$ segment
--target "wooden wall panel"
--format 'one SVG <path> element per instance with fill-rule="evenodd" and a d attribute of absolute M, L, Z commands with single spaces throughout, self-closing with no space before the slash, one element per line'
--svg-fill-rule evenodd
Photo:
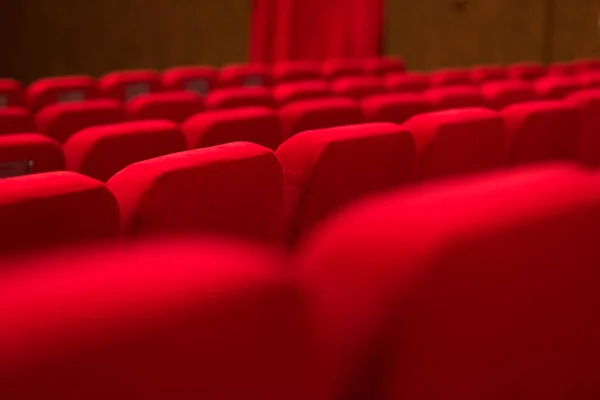
<path fill-rule="evenodd" d="M 69 0 L 15 0 L 0 2 L 0 33 L 9 38 L 0 48 L 3 54 L 11 54 L 0 61 L 0 75 L 13 76 L 28 82 L 40 76 L 85 73 L 99 75 L 111 70 L 131 68 L 163 68 L 175 65 L 205 63 L 215 65 L 246 61 L 250 15 L 250 0 Z"/>
<path fill-rule="evenodd" d="M 497 63 L 504 64 L 516 61 L 529 60 L 543 60 L 547 45 L 545 31 L 547 27 L 547 0 L 467 0 L 464 9 L 460 10 L 453 6 L 454 0 L 387 0 L 386 21 L 386 43 L 387 53 L 405 57 L 410 68 L 427 70 L 441 67 L 466 66 L 477 64 Z M 578 0 L 570 0 L 565 3 Z"/>
<path fill-rule="evenodd" d="M 552 2 L 554 10 L 552 23 L 553 27 L 552 38 L 553 46 L 552 51 L 554 60 L 570 60 L 581 57 L 600 57 L 600 0 L 548 0 Z"/>

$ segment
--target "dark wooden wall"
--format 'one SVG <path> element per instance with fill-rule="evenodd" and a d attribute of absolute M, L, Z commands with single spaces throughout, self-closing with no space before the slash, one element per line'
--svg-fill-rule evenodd
<path fill-rule="evenodd" d="M 84 73 L 99 75 L 111 70 L 130 68 L 163 68 L 174 65 L 199 64 L 219 65 L 247 60 L 251 0 L 0 0 L 0 56 L 0 71 L 0 76 L 12 76 L 27 82 L 42 76 Z M 384 50 L 388 53 L 403 56 L 413 70 L 487 63 L 505 63 L 527 60 L 550 61 L 571 59 L 584 56 L 600 56 L 600 0 L 461 0 L 466 3 L 462 10 L 454 7 L 454 0 L 386 0 L 387 7 Z"/>

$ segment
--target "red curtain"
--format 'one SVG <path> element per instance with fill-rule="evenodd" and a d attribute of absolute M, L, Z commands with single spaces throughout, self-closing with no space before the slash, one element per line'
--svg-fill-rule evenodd
<path fill-rule="evenodd" d="M 312 59 L 321 59 L 341 57 L 367 57 L 379 55 L 381 46 L 383 17 L 383 0 L 253 0 L 253 8 L 251 42 L 251 61 L 270 63 L 281 60 Z"/>

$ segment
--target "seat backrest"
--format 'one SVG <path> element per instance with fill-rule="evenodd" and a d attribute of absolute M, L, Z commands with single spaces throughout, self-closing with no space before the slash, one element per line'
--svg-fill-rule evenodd
<path fill-rule="evenodd" d="M 471 78 L 468 70 L 464 69 L 454 68 L 449 68 L 445 69 L 441 69 L 431 72 L 430 77 L 430 82 L 432 86 L 447 86 L 464 85 L 468 85 L 472 84 Z"/>
<path fill-rule="evenodd" d="M 0 178 L 4 178 L 43 172 L 57 171 L 65 169 L 65 159 L 60 144 L 56 141 L 43 135 L 35 133 L 22 133 L 18 134 L 0 135 Z"/>
<path fill-rule="evenodd" d="M 468 85 L 458 85 L 454 86 L 444 86 L 431 88 L 426 91 L 425 95 L 430 102 L 433 109 L 438 110 L 442 110 L 459 108 L 482 107 L 487 106 L 486 102 L 479 89 L 476 87 Z"/>
<path fill-rule="evenodd" d="M 546 74 L 546 70 L 544 66 L 537 62 L 523 62 L 519 63 L 514 63 L 508 66 L 509 77 L 515 79 L 531 81 L 534 81 L 540 78 Z"/>
<path fill-rule="evenodd" d="M 137 162 L 185 150 L 186 146 L 184 137 L 179 127 L 170 121 L 160 120 L 149 120 L 151 121 L 130 122 L 86 128 L 74 134 L 64 143 L 63 147 L 67 162 L 67 169 L 86 175 L 105 182 L 117 173 L 126 167 Z"/>
<path fill-rule="evenodd" d="M 353 99 L 360 100 L 366 97 L 373 95 L 385 93 L 387 91 L 384 83 L 381 78 L 372 76 L 363 76 L 361 77 L 345 77 L 337 79 L 332 83 L 332 89 L 334 93 L 339 96 L 352 98 Z"/>
<path fill-rule="evenodd" d="M 272 85 L 273 81 L 271 70 L 268 66 L 261 64 L 233 64 L 222 68 L 219 73 L 219 85 L 224 88 L 235 87 L 268 87 Z"/>
<path fill-rule="evenodd" d="M 313 61 L 280 61 L 273 68 L 273 77 L 276 82 L 291 82 L 311 80 L 318 80 L 320 77 L 320 63 Z"/>
<path fill-rule="evenodd" d="M 34 132 L 37 130 L 35 125 L 33 116 L 28 109 L 16 106 L 11 106 L 4 108 L 0 108 L 0 135 L 7 134 L 29 132 Z"/>
<path fill-rule="evenodd" d="M 118 246 L 102 246 L 11 262 L 0 283 L 0 302 L 11 306 L 1 307 L 0 314 L 3 324 L 0 334 L 0 396 L 5 399 L 122 400 L 137 398 L 153 399 L 184 398 L 288 400 L 327 400 L 321 380 L 319 355 L 315 353 L 315 331 L 304 294 L 289 278 L 280 259 L 264 249 L 245 244 L 224 242 L 213 239 L 166 239 Z"/>
<path fill-rule="evenodd" d="M 595 71 L 600 70 L 600 59 L 596 58 L 581 58 L 573 61 L 572 63 L 578 73 L 583 73 L 591 71 Z"/>
<path fill-rule="evenodd" d="M 504 166 L 507 161 L 507 150 L 504 121 L 498 112 L 481 108 L 464 108 L 466 109 L 441 111 L 417 115 L 406 122 L 403 127 L 411 132 L 416 144 L 420 178 L 426 179 L 467 174 L 484 171 Z"/>
<path fill-rule="evenodd" d="M 394 124 L 386 123 L 375 123 L 301 132 L 284 142 L 276 152 L 283 166 L 285 178 L 286 204 L 286 228 L 288 243 L 293 243 L 317 223 L 333 214 L 343 206 L 364 196 L 395 187 L 413 180 L 415 168 L 415 145 L 410 133 Z"/>
<path fill-rule="evenodd" d="M 103 96 L 120 101 L 129 101 L 138 96 L 160 91 L 162 88 L 161 76 L 156 70 L 131 70 L 127 71 L 117 71 L 109 73 L 100 78 L 99 83 L 100 90 Z"/>
<path fill-rule="evenodd" d="M 275 150 L 283 141 L 283 134 L 278 117 L 273 110 L 261 107 L 249 107 L 230 110 L 207 111 L 189 119 L 181 126 L 187 141 L 187 148 L 192 149 L 214 146 L 234 142 L 250 142 Z"/>
<path fill-rule="evenodd" d="M 189 91 L 203 96 L 207 94 L 217 86 L 218 80 L 218 73 L 215 68 L 206 66 L 199 66 L 195 67 L 177 67 L 168 69 L 162 73 L 162 85 L 165 90 L 170 91 Z"/>
<path fill-rule="evenodd" d="M 177 123 L 181 123 L 190 117 L 200 112 L 204 109 L 204 100 L 197 93 L 190 91 L 177 91 L 179 92 L 153 93 L 138 97 L 130 101 L 126 106 L 127 119 L 133 120 L 164 119 Z"/>
<path fill-rule="evenodd" d="M 595 88 L 600 87 L 600 70 L 591 70 L 589 71 L 582 72 L 575 76 L 575 78 L 580 84 L 582 89 Z"/>
<path fill-rule="evenodd" d="M 362 105 L 364 115 L 367 122 L 390 122 L 398 124 L 402 124 L 412 117 L 416 115 L 432 111 L 432 107 L 426 97 L 420 94 L 412 93 L 404 94 L 384 94 L 371 96 L 363 100 Z"/>
<path fill-rule="evenodd" d="M 73 245 L 88 241 L 116 238 L 120 235 L 120 217 L 117 202 L 103 183 L 73 172 L 59 171 L 13 177 L 0 180 L 0 251 L 6 252 L 30 250 L 36 248 Z"/>
<path fill-rule="evenodd" d="M 510 162 L 514 164 L 560 160 L 575 160 L 579 128 L 579 115 L 576 106 L 562 101 L 537 101 L 512 105 L 501 111 L 506 123 Z"/>
<path fill-rule="evenodd" d="M 324 79 L 334 80 L 338 78 L 352 76 L 360 76 L 365 74 L 365 65 L 361 60 L 355 59 L 328 59 L 321 66 L 321 74 Z"/>
<path fill-rule="evenodd" d="M 371 74 L 378 75 L 382 75 L 402 73 L 405 71 L 406 67 L 404 60 L 396 57 L 386 56 L 388 57 L 378 57 L 372 58 L 365 60 L 365 67 L 367 72 Z"/>
<path fill-rule="evenodd" d="M 278 112 L 284 133 L 284 137 L 288 138 L 299 132 L 308 130 L 321 129 L 344 125 L 358 124 L 363 122 L 363 116 L 360 104 L 352 100 L 345 98 L 332 97 L 327 99 L 305 100 L 291 103 L 279 109 Z"/>
<path fill-rule="evenodd" d="M 600 351 L 598 346 L 600 305 L 596 283 L 600 277 L 597 239 L 600 235 L 600 189 L 595 178 L 574 167 L 526 168 L 432 185 L 387 195 L 358 204 L 318 230 L 298 251 L 297 265 L 311 291 L 323 330 L 323 351 L 331 357 L 325 368 L 339 378 L 343 391 L 338 398 L 351 398 L 367 390 L 371 399 L 431 400 L 440 398 L 474 400 L 480 399 L 539 398 L 558 400 L 572 395 L 577 398 L 596 398 L 600 391 L 595 367 Z"/>
<path fill-rule="evenodd" d="M 309 100 L 332 97 L 333 95 L 330 85 L 324 81 L 300 81 L 296 82 L 280 84 L 273 89 L 273 95 L 278 107 L 280 107 L 296 101 Z"/>
<path fill-rule="evenodd" d="M 152 234 L 198 232 L 230 235 L 262 241 L 277 242 L 282 241 L 283 217 L 283 175 L 280 163 L 272 151 L 255 144 L 240 142 L 187 151 L 156 158 L 131 165 L 115 175 L 108 183 L 108 187 L 115 194 L 120 206 L 125 234 L 132 236 Z"/>
<path fill-rule="evenodd" d="M 220 89 L 213 92 L 208 95 L 205 100 L 206 108 L 211 110 L 220 109 L 227 109 L 258 106 L 263 107 L 275 108 L 276 104 L 270 89 L 262 87 L 234 87 L 232 88 Z"/>
<path fill-rule="evenodd" d="M 547 66 L 546 75 L 551 76 L 572 76 L 577 73 L 577 69 L 574 63 L 568 62 L 554 62 Z"/>
<path fill-rule="evenodd" d="M 508 71 L 505 67 L 497 65 L 485 65 L 483 66 L 478 66 L 474 67 L 469 70 L 469 74 L 472 82 L 476 84 L 482 84 L 486 82 L 497 81 L 504 81 L 508 79 Z"/>
<path fill-rule="evenodd" d="M 62 77 L 52 77 L 40 79 L 30 84 L 25 93 L 27 106 L 33 111 L 37 111 L 49 105 L 57 103 L 78 102 L 97 98 L 100 94 L 96 80 L 90 76 L 64 76 Z"/>
<path fill-rule="evenodd" d="M 17 107 L 24 106 L 24 89 L 23 85 L 19 81 L 12 79 L 4 78 L 0 78 L 0 109 L 8 107 Z"/>
<path fill-rule="evenodd" d="M 485 99 L 488 106 L 496 110 L 500 110 L 510 105 L 518 103 L 533 101 L 539 99 L 531 82 L 520 80 L 508 80 L 506 81 L 488 82 L 481 85 L 480 88 L 481 93 Z"/>
<path fill-rule="evenodd" d="M 66 141 L 69 137 L 78 131 L 88 127 L 117 123 L 125 121 L 125 110 L 121 103 L 114 100 L 91 100 L 86 102 L 76 103 L 66 103 L 50 105 L 46 107 L 35 115 L 35 122 L 40 132 L 62 143 Z"/>
<path fill-rule="evenodd" d="M 577 145 L 577 160 L 586 165 L 592 167 L 596 167 L 600 166 L 600 131 L 600 88 L 596 89 L 591 89 L 583 90 L 570 94 L 565 100 L 578 108 L 579 114 L 579 127 Z"/>
<path fill-rule="evenodd" d="M 580 83 L 575 77 L 561 76 L 550 76 L 538 79 L 534 86 L 537 93 L 540 98 L 549 99 L 555 99 L 557 100 L 562 99 L 572 93 L 582 88 Z"/>
<path fill-rule="evenodd" d="M 395 74 L 391 74 L 385 77 L 385 84 L 389 91 L 394 92 L 403 93 L 408 92 L 412 93 L 413 92 L 420 93 L 426 90 L 430 86 L 429 76 L 422 73 L 410 72 L 412 73 Z"/>

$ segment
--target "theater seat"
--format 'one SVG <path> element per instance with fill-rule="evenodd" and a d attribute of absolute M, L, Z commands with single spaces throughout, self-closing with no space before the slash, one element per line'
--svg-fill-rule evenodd
<path fill-rule="evenodd" d="M 572 76 L 576 74 L 577 70 L 576 66 L 570 62 L 555 62 L 548 65 L 546 71 L 546 75 L 551 76 Z"/>
<path fill-rule="evenodd" d="M 323 98 L 332 97 L 332 91 L 328 83 L 324 81 L 300 81 L 298 82 L 286 83 L 276 86 L 273 90 L 273 96 L 278 106 L 280 107 L 296 101 L 318 99 Z"/>
<path fill-rule="evenodd" d="M 272 85 L 273 80 L 270 68 L 268 66 L 260 64 L 233 64 L 222 68 L 219 73 L 219 85 L 224 88 L 235 87 L 268 87 Z"/>
<path fill-rule="evenodd" d="M 382 76 L 382 75 L 403 73 L 406 68 L 405 62 L 402 59 L 394 57 L 388 56 L 386 57 L 377 57 L 368 59 L 364 61 L 366 72 L 372 74 Z"/>
<path fill-rule="evenodd" d="M 531 82 L 519 80 L 507 80 L 509 81 L 488 82 L 481 85 L 480 90 L 488 106 L 497 110 L 500 110 L 510 105 L 518 103 L 533 101 L 538 100 L 538 97 Z"/>
<path fill-rule="evenodd" d="M 0 283 L 0 303 L 8 306 L 1 307 L 0 318 L 3 322 L 0 338 L 0 396 L 5 399 L 60 399 L 64 400 L 93 399 L 228 399 L 245 398 L 268 400 L 325 400 L 319 361 L 315 352 L 314 330 L 304 297 L 296 284 L 292 283 L 278 257 L 262 248 L 210 239 L 159 240 L 115 246 L 102 246 L 15 261 L 5 266 L 16 273 L 5 273 Z"/>
<path fill-rule="evenodd" d="M 273 78 L 277 83 L 317 80 L 320 78 L 320 63 L 313 61 L 280 61 L 273 68 Z"/>
<path fill-rule="evenodd" d="M 271 109 L 260 107 L 250 107 L 230 110 L 207 111 L 189 119 L 181 126 L 187 141 L 187 147 L 191 149 L 214 146 L 234 142 L 250 142 L 275 150 L 283 141 L 283 135 L 279 121 L 275 112 Z"/>
<path fill-rule="evenodd" d="M 6 178 L 34 173 L 38 173 L 62 170 L 65 168 L 65 161 L 62 149 L 59 143 L 43 135 L 34 133 L 21 133 L 21 134 L 0 135 L 0 178 Z"/>
<path fill-rule="evenodd" d="M 229 235 L 261 241 L 278 242 L 282 239 L 283 218 L 283 175 L 278 159 L 272 151 L 255 144 L 240 142 L 177 153 L 133 164 L 117 174 L 108 182 L 108 186 L 115 195 L 120 205 L 125 233 L 130 236 L 154 234 L 173 234 L 194 232 Z"/>
<path fill-rule="evenodd" d="M 567 97 L 566 101 L 574 105 L 578 108 L 579 116 L 579 126 L 577 152 L 577 160 L 590 167 L 596 167 L 600 166 L 600 89 L 589 89 L 576 92 Z"/>
<path fill-rule="evenodd" d="M 123 122 L 125 119 L 125 112 L 123 107 L 119 102 L 112 100 L 91 100 L 87 102 L 55 104 L 47 107 L 36 114 L 35 118 L 36 124 L 40 132 L 60 142 L 64 142 L 72 135 L 78 131 L 88 127 Z"/>
<path fill-rule="evenodd" d="M 507 137 L 510 149 L 510 161 L 514 164 L 537 162 L 544 162 L 556 160 L 574 160 L 575 156 L 579 126 L 578 113 L 575 106 L 563 101 L 542 101 L 536 102 L 517 104 L 505 108 L 502 112 L 507 128 Z"/>
<path fill-rule="evenodd" d="M 341 97 L 346 97 L 359 100 L 369 96 L 383 93 L 387 91 L 383 81 L 381 78 L 370 76 L 365 76 L 363 77 L 351 77 L 339 78 L 332 83 L 332 89 L 335 94 Z"/>
<path fill-rule="evenodd" d="M 375 123 L 301 132 L 284 142 L 276 152 L 283 166 L 285 176 L 286 206 L 286 227 L 288 243 L 293 243 L 304 234 L 325 218 L 335 213 L 343 206 L 364 196 L 395 187 L 413 180 L 415 168 L 415 146 L 411 134 L 394 124 L 384 123 Z"/>
<path fill-rule="evenodd" d="M 418 94 L 405 93 L 407 94 L 384 94 L 371 96 L 363 100 L 362 105 L 364 115 L 367 122 L 389 122 L 401 124 L 410 118 L 416 115 L 432 111 L 431 105 L 425 96 Z"/>
<path fill-rule="evenodd" d="M 34 119 L 29 110 L 23 107 L 11 106 L 4 108 L 0 108 L 0 135 L 7 134 L 27 132 L 34 132 L 37 130 L 34 122 Z"/>
<path fill-rule="evenodd" d="M 234 108 L 258 106 L 271 108 L 275 108 L 276 104 L 270 89 L 259 87 L 239 87 L 237 88 L 219 89 L 208 95 L 205 102 L 207 109 L 229 109 Z"/>
<path fill-rule="evenodd" d="M 120 101 L 129 101 L 135 97 L 146 94 L 161 91 L 161 76 L 156 70 L 130 70 L 128 71 L 120 71 L 112 72 L 103 76 L 99 81 L 99 86 L 103 96 Z"/>
<path fill-rule="evenodd" d="M 162 85 L 165 90 L 170 91 L 189 91 L 204 96 L 216 87 L 218 82 L 218 73 L 215 68 L 206 66 L 198 66 L 196 67 L 179 67 L 171 68 L 163 72 L 162 77 Z"/>
<path fill-rule="evenodd" d="M 581 85 L 575 78 L 562 76 L 550 76 L 536 80 L 534 87 L 539 98 L 559 100 L 576 91 L 581 89 Z"/>
<path fill-rule="evenodd" d="M 583 89 L 592 88 L 600 88 L 600 69 L 598 70 L 594 70 L 580 73 L 575 77 Z"/>
<path fill-rule="evenodd" d="M 546 73 L 546 69 L 540 63 L 536 62 L 524 62 L 520 63 L 515 63 L 508 66 L 508 73 L 510 78 L 522 80 L 533 81 L 545 75 Z"/>
<path fill-rule="evenodd" d="M 478 85 L 482 84 L 486 82 L 497 81 L 504 81 L 508 79 L 508 70 L 504 67 L 497 65 L 486 65 L 482 66 L 477 66 L 470 69 L 469 74 L 472 82 Z"/>
<path fill-rule="evenodd" d="M 24 106 L 24 96 L 23 94 L 24 90 L 23 86 L 19 81 L 12 79 L 4 78 L 0 78 L 0 109 L 8 107 L 17 107 Z"/>
<path fill-rule="evenodd" d="M 468 85 L 457 85 L 455 86 L 445 86 L 430 88 L 424 93 L 426 98 L 428 99 L 433 109 L 440 110 L 475 107 L 485 107 L 487 104 L 479 89 L 476 87 Z"/>
<path fill-rule="evenodd" d="M 413 73 L 399 74 L 391 74 L 385 77 L 385 84 L 389 91 L 401 93 L 410 92 L 415 92 L 419 93 L 424 91 L 430 86 L 429 78 L 426 74 L 411 72 Z"/>
<path fill-rule="evenodd" d="M 307 100 L 295 102 L 281 108 L 278 111 L 284 133 L 284 137 L 288 138 L 299 132 L 310 130 L 328 128 L 343 125 L 357 124 L 363 122 L 363 117 L 361 108 L 359 103 L 349 99 L 333 97 L 329 99 Z"/>
<path fill-rule="evenodd" d="M 362 61 L 357 59 L 331 59 L 324 61 L 321 67 L 321 73 L 323 78 L 330 80 L 334 80 L 343 77 L 361 76 L 365 74 L 365 67 Z"/>
<path fill-rule="evenodd" d="M 190 117 L 200 112 L 204 109 L 204 101 L 198 94 L 190 91 L 178 91 L 180 92 L 154 93 L 138 97 L 130 101 L 126 106 L 127 119 L 135 120 L 163 119 L 178 123 L 181 123 Z"/>
<path fill-rule="evenodd" d="M 96 80 L 90 76 L 70 76 L 42 78 L 32 83 L 26 90 L 26 102 L 28 107 L 33 111 L 37 111 L 49 105 L 57 103 L 79 102 L 96 98 L 99 96 L 98 86 Z"/>
<path fill-rule="evenodd" d="M 507 161 L 504 120 L 498 112 L 481 108 L 467 108 L 458 110 L 449 110 L 417 115 L 401 126 L 412 133 L 416 144 L 420 178 L 425 179 L 461 175 L 484 171 L 504 166 Z"/>
<path fill-rule="evenodd" d="M 93 127 L 81 130 L 70 137 L 63 146 L 67 162 L 67 169 L 80 173 L 105 182 L 118 172 L 130 165 L 137 162 L 185 150 L 185 138 L 177 125 L 171 122 L 162 120 L 152 120 L 148 121 L 131 122 Z"/>
<path fill-rule="evenodd" d="M 296 253 L 295 263 L 312 297 L 322 331 L 322 351 L 330 357 L 323 367 L 345 388 L 336 398 L 374 398 L 386 400 L 480 399 L 537 398 L 557 400 L 563 398 L 596 398 L 599 389 L 595 366 L 600 353 L 598 345 L 600 305 L 596 283 L 600 278 L 598 242 L 600 235 L 600 187 L 594 177 L 570 167 L 552 167 L 541 169 L 521 169 L 436 184 L 381 196 L 357 204 L 318 230 Z"/>
<path fill-rule="evenodd" d="M 472 83 L 470 75 L 468 70 L 466 70 L 455 68 L 448 68 L 446 69 L 441 69 L 431 72 L 429 78 L 432 86 L 444 86 L 467 85 L 471 85 Z"/>
<path fill-rule="evenodd" d="M 572 63 L 578 73 L 600 70 L 600 59 L 596 58 L 584 58 L 576 60 Z"/>
<path fill-rule="evenodd" d="M 118 207 L 114 197 L 102 182 L 71 172 L 59 171 L 0 179 L 0 243 L 0 252 L 11 252 L 45 247 L 66 246 L 93 241 L 118 238 L 120 230 L 120 219 Z"/>

